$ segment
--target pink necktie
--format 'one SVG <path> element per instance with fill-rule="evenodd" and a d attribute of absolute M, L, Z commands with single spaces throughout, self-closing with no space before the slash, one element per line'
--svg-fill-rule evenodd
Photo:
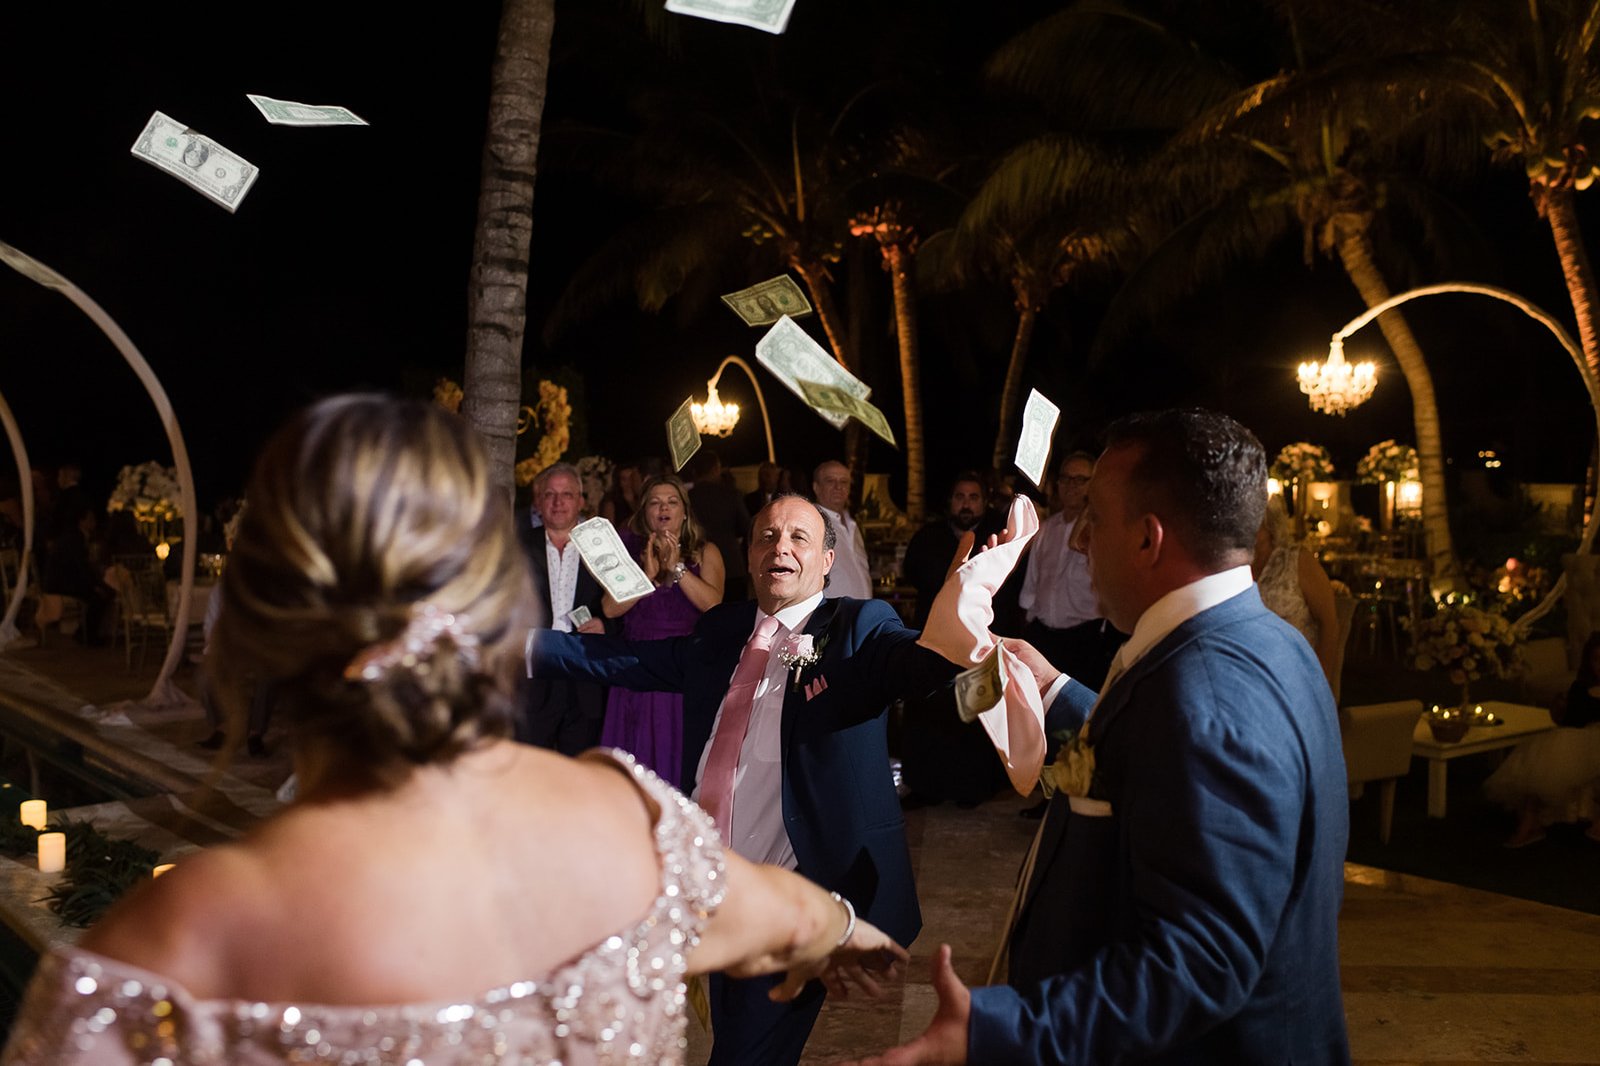
<path fill-rule="evenodd" d="M 734 778 L 753 707 L 756 690 L 766 671 L 774 639 L 780 624 L 776 617 L 764 616 L 741 654 L 722 705 L 721 716 L 713 736 L 700 789 L 700 804 L 718 825 L 724 846 L 730 846 Z"/>

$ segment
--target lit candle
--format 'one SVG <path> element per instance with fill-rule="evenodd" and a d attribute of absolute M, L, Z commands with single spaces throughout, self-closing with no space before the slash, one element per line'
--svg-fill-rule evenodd
<path fill-rule="evenodd" d="M 45 800 L 34 799 L 23 801 L 20 805 L 20 820 L 22 824 L 41 830 L 46 827 L 47 817 L 47 804 Z"/>
<path fill-rule="evenodd" d="M 156 878 L 161 876 L 174 868 L 175 864 L 170 863 L 156 865 L 153 869 L 152 876 Z"/>
<path fill-rule="evenodd" d="M 49 832 L 38 835 L 38 861 L 40 873 L 56 873 L 62 871 L 65 865 L 66 837 L 63 832 Z"/>

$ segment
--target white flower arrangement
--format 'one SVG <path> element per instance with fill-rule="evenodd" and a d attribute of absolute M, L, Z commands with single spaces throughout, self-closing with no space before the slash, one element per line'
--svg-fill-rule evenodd
<path fill-rule="evenodd" d="M 1333 480 L 1334 468 L 1330 453 L 1322 446 L 1303 441 L 1289 444 L 1280 451 L 1270 467 L 1270 476 L 1284 482 L 1301 481 L 1312 482 Z"/>
<path fill-rule="evenodd" d="M 1381 483 L 1387 481 L 1417 480 L 1419 476 L 1419 464 L 1416 449 L 1391 439 L 1374 444 L 1356 466 L 1356 478 L 1362 483 Z"/>
<path fill-rule="evenodd" d="M 791 633 L 777 646 L 776 653 L 780 661 L 785 667 L 794 670 L 794 684 L 798 685 L 804 669 L 818 662 L 821 656 L 821 645 L 815 643 L 811 635 L 802 633 Z"/>
<path fill-rule="evenodd" d="M 175 470 L 151 460 L 138 466 L 124 466 L 119 473 L 117 484 L 107 503 L 107 512 L 130 510 L 138 520 L 174 521 L 183 515 L 179 500 L 181 495 Z"/>

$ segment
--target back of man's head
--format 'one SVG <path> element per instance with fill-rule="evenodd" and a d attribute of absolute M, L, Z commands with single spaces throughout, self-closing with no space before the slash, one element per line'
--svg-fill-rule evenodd
<path fill-rule="evenodd" d="M 1195 408 L 1139 413 L 1121 418 L 1107 430 L 1107 450 L 1133 448 L 1139 453 L 1129 475 L 1128 506 L 1157 516 L 1199 566 L 1214 571 L 1241 563 L 1253 549 L 1266 502 L 1266 460 L 1263 447 L 1252 432 L 1226 415 Z"/>

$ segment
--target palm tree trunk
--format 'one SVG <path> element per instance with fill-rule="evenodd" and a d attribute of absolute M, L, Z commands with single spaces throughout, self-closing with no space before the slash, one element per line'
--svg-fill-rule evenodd
<path fill-rule="evenodd" d="M 1460 578 L 1449 526 L 1440 423 L 1432 379 L 1422 353 L 1401 312 L 1392 309 L 1380 315 L 1377 322 L 1397 361 L 1411 394 L 1420 474 L 1423 489 L 1422 514 L 1426 548 L 1435 587 L 1453 588 Z M 1392 294 L 1373 261 L 1368 235 L 1364 229 L 1349 229 L 1340 237 L 1337 248 L 1343 266 L 1369 308 L 1389 298 Z"/>
<path fill-rule="evenodd" d="M 1018 300 L 1019 315 L 1001 398 L 1000 421 L 993 453 L 993 468 L 998 472 L 1005 468 L 1012 429 L 1019 401 L 1023 372 L 1037 317 L 1037 312 L 1030 301 Z"/>
<path fill-rule="evenodd" d="M 491 477 L 509 498 L 514 491 L 516 427 L 521 391 L 521 369 L 534 184 L 554 19 L 554 0 L 504 0 L 491 79 L 489 109 L 481 168 L 479 202 L 469 289 L 467 351 L 463 379 L 463 413 L 480 433 L 489 452 Z"/>
<path fill-rule="evenodd" d="M 1579 336 L 1585 360 L 1591 372 L 1600 377 L 1600 331 L 1596 319 L 1596 289 L 1594 276 L 1576 216 L 1574 191 L 1567 187 L 1551 187 L 1535 183 L 1533 193 L 1536 205 L 1549 223 L 1578 327 Z M 1583 515 L 1586 523 L 1594 513 L 1597 475 L 1595 455 L 1592 451 L 1585 484 Z"/>
<path fill-rule="evenodd" d="M 836 359 L 845 370 L 856 373 L 855 361 L 849 347 L 842 321 L 827 278 L 825 266 L 816 262 L 793 259 L 791 265 L 804 281 L 811 296 L 812 301 Z"/>
<path fill-rule="evenodd" d="M 911 256 L 902 242 L 891 242 L 883 245 L 883 252 L 891 274 L 905 414 L 905 445 L 907 468 L 907 516 L 913 524 L 920 524 L 924 517 L 924 448 L 920 394 L 920 368 L 918 356 L 915 295 L 910 274 Z"/>

